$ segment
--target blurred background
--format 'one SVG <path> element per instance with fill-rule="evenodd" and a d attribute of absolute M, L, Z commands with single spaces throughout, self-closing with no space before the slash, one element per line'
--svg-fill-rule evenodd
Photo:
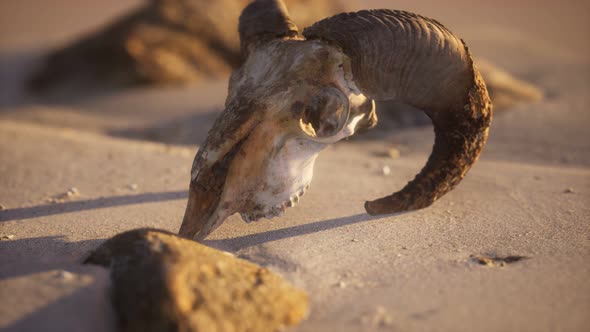
<path fill-rule="evenodd" d="M 133 139 L 147 139 L 166 143 L 195 145 L 203 140 L 210 125 L 222 108 L 229 74 L 240 62 L 237 18 L 248 0 L 174 0 L 76 1 L 70 0 L 38 1 L 30 0 L 14 1 L 4 0 L 0 5 L 0 118 L 60 127 L 69 127 Z M 413 11 L 440 21 L 465 40 L 478 60 L 498 111 L 557 95 L 558 76 L 568 76 L 570 71 L 580 72 L 580 64 L 586 64 L 590 53 L 589 1 L 445 1 L 332 1 L 288 0 L 286 5 L 300 29 L 324 17 L 344 11 L 366 8 L 392 8 Z M 428 124 L 428 120 L 419 112 L 406 111 L 402 105 L 380 105 L 380 125 L 371 137 L 381 137 L 392 129 Z M 573 85 L 588 84 L 588 75 L 571 77 Z"/>

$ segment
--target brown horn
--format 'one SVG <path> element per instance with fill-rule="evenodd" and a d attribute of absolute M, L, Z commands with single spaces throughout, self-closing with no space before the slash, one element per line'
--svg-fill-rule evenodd
<path fill-rule="evenodd" d="M 298 28 L 290 18 L 284 3 L 280 0 L 259 0 L 251 3 L 244 9 L 239 19 L 239 26 L 238 28 L 240 37 L 242 54 L 246 56 L 256 44 L 263 43 L 272 39 L 288 37 L 294 37 L 299 35 Z"/>
<path fill-rule="evenodd" d="M 422 171 L 400 191 L 374 201 L 366 202 L 365 207 L 369 214 L 384 214 L 427 207 L 458 184 L 478 157 L 486 141 L 492 116 L 491 103 L 485 85 L 474 64 L 470 52 L 464 43 L 438 22 L 412 13 L 390 10 L 371 10 L 337 15 L 323 20 L 304 30 L 303 35 L 308 39 L 319 39 L 339 47 L 350 57 L 355 83 L 367 97 L 378 100 L 398 100 L 424 110 L 432 120 L 435 133 L 435 141 L 431 155 Z"/>

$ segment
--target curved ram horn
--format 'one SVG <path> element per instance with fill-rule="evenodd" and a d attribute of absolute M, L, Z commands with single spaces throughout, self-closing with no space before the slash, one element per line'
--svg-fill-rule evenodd
<path fill-rule="evenodd" d="M 424 110 L 432 120 L 436 137 L 432 153 L 422 171 L 400 191 L 374 201 L 366 202 L 365 207 L 369 214 L 384 214 L 427 207 L 458 184 L 478 157 L 486 141 L 492 114 L 491 104 L 485 85 L 474 64 L 470 53 L 464 43 L 438 22 L 408 12 L 389 10 L 367 10 L 354 13 L 341 14 L 323 20 L 304 30 L 303 35 L 308 39 L 319 39 L 339 47 L 351 60 L 353 76 L 356 84 L 367 97 L 379 100 L 398 100 Z"/>
<path fill-rule="evenodd" d="M 265 42 L 273 39 L 287 37 L 294 37 L 299 35 L 298 28 L 290 18 L 283 2 L 279 0 L 259 0 L 251 3 L 244 9 L 239 19 L 239 31 L 242 55 L 246 56 L 256 44 Z"/>

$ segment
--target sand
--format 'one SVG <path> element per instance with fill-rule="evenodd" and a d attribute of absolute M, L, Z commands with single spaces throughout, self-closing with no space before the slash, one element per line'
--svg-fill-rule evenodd
<path fill-rule="evenodd" d="M 313 184 L 298 207 L 288 210 L 282 218 L 246 224 L 233 215 L 205 243 L 230 252 L 276 271 L 311 295 L 311 315 L 295 331 L 583 331 L 590 323 L 590 139 L 588 106 L 590 82 L 589 4 L 581 2 L 533 1 L 488 3 L 456 1 L 446 7 L 432 0 L 415 3 L 398 2 L 386 6 L 413 10 L 439 19 L 467 41 L 477 58 L 481 56 L 542 88 L 547 96 L 542 102 L 515 107 L 495 116 L 487 148 L 463 183 L 427 210 L 374 218 L 364 214 L 363 201 L 379 197 L 402 187 L 417 172 L 427 158 L 433 137 L 429 127 L 382 132 L 382 140 L 360 139 L 340 143 L 319 154 Z M 192 158 L 225 99 L 226 80 L 179 88 L 148 88 L 88 96 L 62 96 L 50 99 L 29 97 L 18 85 L 43 50 L 60 45 L 138 2 L 107 1 L 97 8 L 68 0 L 39 4 L 27 1 L 1 5 L 0 84 L 0 206 L 0 292 L 0 327 L 10 331 L 113 331 L 112 312 L 107 301 L 108 274 L 100 268 L 79 266 L 80 260 L 108 237 L 136 227 L 155 227 L 177 232 L 183 216 Z M 495 257 L 520 256 L 520 261 L 493 266 L 482 265 L 471 255 Z M 402 152 L 399 158 L 384 157 L 393 144 Z M 367 1 L 366 6 L 383 7 L 384 1 Z M 23 30 L 23 19 L 36 21 Z M 383 166 L 391 168 L 391 174 L 383 176 Z M 194 128 L 181 125 L 190 120 Z M 59 19 L 70 13 L 72 20 Z"/>

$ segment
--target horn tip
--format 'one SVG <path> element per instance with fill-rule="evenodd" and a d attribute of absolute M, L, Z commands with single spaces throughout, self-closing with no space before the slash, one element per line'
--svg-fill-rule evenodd
<path fill-rule="evenodd" d="M 364 205 L 365 210 L 370 215 L 380 215 L 404 212 L 412 211 L 426 208 L 433 204 L 436 198 L 430 199 L 424 197 L 408 196 L 402 196 L 398 194 L 393 194 L 393 195 L 370 201 L 366 201 Z"/>
<path fill-rule="evenodd" d="M 378 215 L 380 214 L 374 206 L 373 202 L 371 201 L 366 201 L 364 205 L 364 207 L 366 211 L 368 214 L 373 216 Z"/>
<path fill-rule="evenodd" d="M 390 196 L 371 201 L 366 201 L 364 206 L 367 213 L 372 216 L 396 213 L 409 210 L 401 205 L 397 204 L 393 201 Z"/>

